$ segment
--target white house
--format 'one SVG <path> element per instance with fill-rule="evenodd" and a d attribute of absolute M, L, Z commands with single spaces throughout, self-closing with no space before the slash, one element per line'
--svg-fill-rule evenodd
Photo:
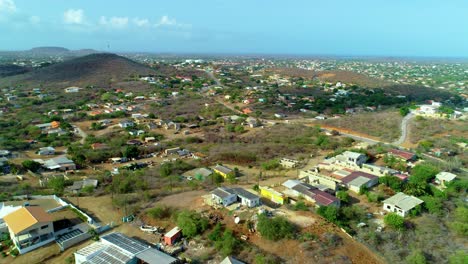
<path fill-rule="evenodd" d="M 133 127 L 134 125 L 133 121 L 129 120 L 121 120 L 123 121 L 119 122 L 119 126 L 122 128 Z"/>
<path fill-rule="evenodd" d="M 280 165 L 285 168 L 295 168 L 298 164 L 299 162 L 296 160 L 289 159 L 285 158 L 282 158 L 280 161 Z"/>
<path fill-rule="evenodd" d="M 243 205 L 250 207 L 254 207 L 260 205 L 260 200 L 259 196 L 256 195 L 241 188 L 232 188 L 232 190 L 237 196 L 237 200 Z"/>
<path fill-rule="evenodd" d="M 393 212 L 403 217 L 404 217 L 413 209 L 417 206 L 423 203 L 424 201 L 415 197 L 407 195 L 401 192 L 399 192 L 393 196 L 383 201 L 383 208 L 384 210 L 389 212 Z"/>
<path fill-rule="evenodd" d="M 55 154 L 55 150 L 54 148 L 49 146 L 50 147 L 44 147 L 39 149 L 38 154 L 39 155 L 53 155 Z"/>
<path fill-rule="evenodd" d="M 225 206 L 231 205 L 237 201 L 237 196 L 231 189 L 223 187 L 220 187 L 211 192 L 212 200 L 216 203 Z"/>
<path fill-rule="evenodd" d="M 441 186 L 444 187 L 446 187 L 446 184 L 452 182 L 457 176 L 457 175 L 447 172 L 441 172 L 436 175 L 435 182 L 436 183 Z"/>

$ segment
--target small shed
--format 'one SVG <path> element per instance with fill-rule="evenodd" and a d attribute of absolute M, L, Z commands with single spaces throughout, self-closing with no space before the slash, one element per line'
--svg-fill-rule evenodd
<path fill-rule="evenodd" d="M 175 227 L 164 235 L 164 242 L 168 245 L 172 245 L 182 236 L 181 229 L 177 226 Z"/>

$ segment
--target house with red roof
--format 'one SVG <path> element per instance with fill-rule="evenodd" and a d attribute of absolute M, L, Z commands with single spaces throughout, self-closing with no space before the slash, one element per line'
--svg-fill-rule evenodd
<path fill-rule="evenodd" d="M 407 162 L 411 161 L 415 161 L 417 158 L 416 154 L 415 154 L 411 152 L 401 150 L 397 149 L 392 149 L 387 153 L 397 158 Z"/>
<path fill-rule="evenodd" d="M 341 184 L 346 187 L 350 190 L 354 192 L 359 193 L 360 189 L 364 186 L 368 188 L 370 188 L 378 184 L 379 182 L 379 177 L 375 175 L 367 173 L 360 171 L 354 171 L 349 174 L 341 179 Z"/>
<path fill-rule="evenodd" d="M 291 196 L 298 197 L 304 197 L 308 201 L 315 203 L 316 206 L 331 206 L 331 205 L 339 207 L 340 205 L 340 200 L 334 196 L 311 185 L 297 180 L 289 180 L 281 184 L 288 189 L 287 190 L 286 193 Z"/>

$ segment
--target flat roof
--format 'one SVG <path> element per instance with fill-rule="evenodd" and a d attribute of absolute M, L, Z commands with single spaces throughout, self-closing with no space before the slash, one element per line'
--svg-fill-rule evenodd
<path fill-rule="evenodd" d="M 164 235 L 166 237 L 172 237 L 181 231 L 181 229 L 177 226 L 176 226 Z"/>
<path fill-rule="evenodd" d="M 383 203 L 390 204 L 398 207 L 406 211 L 410 210 L 416 206 L 423 203 L 424 201 L 418 198 L 399 192 L 393 196 L 383 201 Z"/>

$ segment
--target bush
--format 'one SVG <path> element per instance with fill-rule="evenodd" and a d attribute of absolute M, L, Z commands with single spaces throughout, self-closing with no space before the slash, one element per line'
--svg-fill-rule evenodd
<path fill-rule="evenodd" d="M 161 219 L 168 218 L 171 216 L 172 212 L 171 208 L 170 208 L 166 206 L 157 206 L 147 211 L 147 215 L 155 219 Z"/>
<path fill-rule="evenodd" d="M 309 209 L 307 205 L 302 201 L 298 201 L 294 206 L 293 209 L 296 211 L 308 211 Z"/>
<path fill-rule="evenodd" d="M 264 170 L 272 170 L 276 169 L 280 167 L 280 163 L 279 160 L 275 159 L 268 161 L 261 164 L 261 165 Z"/>
<path fill-rule="evenodd" d="M 269 218 L 265 215 L 261 214 L 258 219 L 257 229 L 264 238 L 271 240 L 279 240 L 285 238 L 289 238 L 293 237 L 295 229 L 293 225 L 285 218 L 280 216 Z"/>
<path fill-rule="evenodd" d="M 22 166 L 27 170 L 29 170 L 33 172 L 37 172 L 41 167 L 41 164 L 35 161 L 31 160 L 25 160 L 22 162 Z"/>
<path fill-rule="evenodd" d="M 336 197 L 342 201 L 343 202 L 348 203 L 350 198 L 348 193 L 345 191 L 339 191 L 336 193 Z"/>
<path fill-rule="evenodd" d="M 423 253 L 423 252 L 419 250 L 415 250 L 417 251 L 413 251 L 406 259 L 406 262 L 409 264 L 426 264 L 427 262 L 426 258 Z"/>
<path fill-rule="evenodd" d="M 323 217 L 330 222 L 336 223 L 338 218 L 338 208 L 334 206 L 321 206 L 317 211 L 317 213 Z"/>
<path fill-rule="evenodd" d="M 403 230 L 404 228 L 404 222 L 405 224 L 404 218 L 400 216 L 395 213 L 388 213 L 384 218 L 384 223 L 392 228 L 399 230 Z"/>

